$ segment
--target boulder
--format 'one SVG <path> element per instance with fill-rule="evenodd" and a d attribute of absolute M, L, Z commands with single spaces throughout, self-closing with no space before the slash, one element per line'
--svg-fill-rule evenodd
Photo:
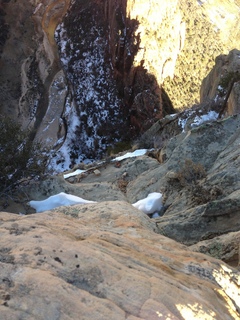
<path fill-rule="evenodd" d="M 18 216 L 4 212 L 0 212 L 0 230 L 1 234 L 0 255 L 0 309 L 1 317 L 7 320 L 14 319 L 64 319 L 149 319 L 169 318 L 174 319 L 198 319 L 207 317 L 211 319 L 238 319 L 240 306 L 239 295 L 239 274 L 236 269 L 229 267 L 225 263 L 203 254 L 191 251 L 187 247 L 156 233 L 156 225 L 152 220 L 126 202 L 114 201 L 60 208 L 48 212 L 25 216 Z"/>

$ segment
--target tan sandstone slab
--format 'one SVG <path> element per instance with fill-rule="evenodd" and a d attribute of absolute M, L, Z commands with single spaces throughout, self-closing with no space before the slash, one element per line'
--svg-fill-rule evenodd
<path fill-rule="evenodd" d="M 0 212 L 0 232 L 1 236 L 0 253 L 0 313 L 3 319 L 97 319 L 183 319 L 238 319 L 239 302 L 239 273 L 222 262 L 200 253 L 191 252 L 188 248 L 156 233 L 155 223 L 146 216 L 126 202 L 115 201 L 68 207 L 61 207 L 53 211 L 25 216 L 19 216 L 5 212 Z"/>

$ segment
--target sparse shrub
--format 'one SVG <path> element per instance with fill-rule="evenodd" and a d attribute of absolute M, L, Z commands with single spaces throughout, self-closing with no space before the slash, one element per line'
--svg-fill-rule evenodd
<path fill-rule="evenodd" d="M 195 163 L 190 159 L 186 159 L 184 164 L 182 168 L 177 174 L 177 176 L 176 176 L 180 183 L 183 187 L 188 187 L 196 184 L 198 180 L 202 179 L 206 177 L 206 172 L 203 166 L 199 163 Z"/>
<path fill-rule="evenodd" d="M 129 181 L 125 180 L 127 179 L 122 178 L 117 180 L 117 185 L 120 190 L 124 193 L 126 193 L 126 189 L 128 185 Z"/>
<path fill-rule="evenodd" d="M 0 178 L 0 196 L 8 194 L 11 191 L 18 185 L 26 179 L 30 177 L 39 175 L 44 173 L 45 167 L 46 159 L 42 153 L 40 144 L 33 144 L 30 137 L 30 132 L 27 130 L 22 130 L 20 124 L 19 124 L 7 117 L 1 117 L 0 122 L 0 169 L 1 173 Z"/>
<path fill-rule="evenodd" d="M 131 149 L 131 145 L 130 141 L 121 141 L 117 142 L 114 146 L 109 146 L 107 149 L 107 154 L 110 155 L 118 154 L 118 153 Z"/>
<path fill-rule="evenodd" d="M 178 172 L 169 180 L 172 186 L 174 186 L 173 182 L 177 180 L 181 187 L 184 187 L 190 192 L 193 202 L 198 205 L 206 203 L 215 200 L 220 197 L 223 193 L 222 187 L 216 186 L 212 186 L 202 182 L 201 180 L 206 177 L 206 172 L 203 166 L 199 163 L 194 163 L 191 159 L 186 159 L 184 164 L 180 171 Z"/>

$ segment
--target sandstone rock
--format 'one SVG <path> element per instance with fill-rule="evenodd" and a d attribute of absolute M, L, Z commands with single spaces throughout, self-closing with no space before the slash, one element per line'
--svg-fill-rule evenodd
<path fill-rule="evenodd" d="M 239 273 L 218 260 L 189 250 L 184 246 L 155 233 L 155 224 L 148 217 L 124 202 L 102 202 L 104 203 L 60 208 L 55 211 L 21 217 L 2 212 L 0 213 L 1 231 L 0 259 L 1 270 L 0 277 L 1 288 L 0 295 L 0 313 L 4 319 L 76 319 L 159 319 L 159 317 L 177 319 L 197 319 L 205 317 L 212 319 L 239 319 Z"/>
<path fill-rule="evenodd" d="M 189 107 L 195 103 L 199 103 L 199 88 L 203 79 L 214 66 L 214 62 L 216 57 L 223 54 L 228 54 L 230 50 L 234 49 L 239 47 L 239 33 L 238 22 L 239 2 L 234 2 L 226 0 L 222 1 L 213 0 L 215 1 L 186 1 L 178 2 L 178 9 L 181 13 L 181 20 L 185 25 L 185 36 L 184 45 L 180 53 L 176 62 L 173 78 L 164 79 L 163 86 L 170 98 L 175 108 Z M 200 67 L 202 65 L 205 67 Z"/>
<path fill-rule="evenodd" d="M 63 17 L 69 4 L 69 0 L 63 1 L 45 1 L 38 5 L 33 1 L 26 1 L 24 0 L 20 2 L 5 1 L 0 5 L 4 13 L 4 18 L 5 22 L 8 27 L 8 35 L 3 47 L 2 46 L 0 81 L 1 87 L 1 100 L 5 102 L 1 106 L 1 112 L 19 120 L 24 127 L 31 125 L 32 128 L 36 120 L 41 122 L 41 118 L 47 109 L 47 102 L 48 90 L 55 75 L 59 70 L 58 55 L 56 44 L 53 38 L 54 31 L 59 19 Z"/>
<path fill-rule="evenodd" d="M 158 192 L 163 193 L 163 203 L 166 209 L 164 216 L 156 219 L 159 232 L 178 241 L 189 245 L 227 233 L 240 230 L 239 217 L 239 191 L 240 187 L 239 158 L 239 126 L 240 119 L 239 114 L 225 119 L 203 124 L 190 130 L 191 126 L 189 123 L 188 131 L 175 134 L 171 139 L 165 141 L 165 161 L 160 164 L 157 160 L 147 156 L 126 159 L 122 161 L 120 167 L 115 167 L 114 162 L 105 163 L 101 168 L 101 176 L 95 176 L 93 172 L 83 177 L 79 183 L 69 183 L 59 176 L 49 178 L 41 182 L 32 182 L 30 186 L 18 189 L 23 203 L 33 200 L 42 200 L 60 192 L 66 192 L 92 201 L 119 200 L 134 203 L 146 197 L 149 193 Z M 19 207 L 14 206 L 4 208 L 9 211 L 26 213 L 31 212 L 27 207 Z M 168 124 L 175 129 L 177 118 Z M 123 176 L 127 171 L 127 176 Z"/>
<path fill-rule="evenodd" d="M 192 250 L 198 252 L 204 253 L 216 258 L 224 261 L 230 265 L 234 267 L 240 267 L 240 233 L 239 231 L 237 232 L 233 232 L 223 235 L 214 238 L 209 240 L 201 241 L 196 244 L 189 247 Z"/>
<path fill-rule="evenodd" d="M 95 171 L 94 169 L 94 173 L 96 176 L 100 176 L 101 175 L 101 171 L 97 169 Z"/>
<path fill-rule="evenodd" d="M 62 70 L 55 74 L 55 76 L 49 90 L 49 97 L 48 108 L 45 115 L 42 120 L 41 124 L 39 126 L 35 139 L 41 142 L 45 147 L 54 146 L 58 145 L 58 142 L 63 140 L 66 134 L 66 126 L 64 122 L 61 117 L 64 111 L 65 107 L 65 103 L 68 89 L 65 76 Z"/>
<path fill-rule="evenodd" d="M 149 193 L 158 192 L 163 193 L 163 204 L 166 209 L 163 217 L 156 219 L 159 232 L 178 241 L 189 245 L 227 233 L 240 230 L 239 217 L 239 191 L 240 187 L 239 158 L 239 114 L 225 119 L 207 123 L 191 129 L 191 123 L 187 126 L 187 131 L 177 134 L 181 127 L 177 117 L 167 125 L 173 127 L 171 140 L 165 140 L 164 152 L 165 156 L 164 162 L 160 164 L 156 159 L 146 156 L 126 159 L 121 162 L 119 167 L 115 167 L 115 162 L 103 163 L 100 176 L 89 173 L 77 183 L 69 183 L 59 176 L 49 178 L 41 182 L 32 182 L 30 186 L 18 189 L 23 204 L 31 200 L 42 200 L 52 195 L 62 192 L 69 193 L 92 201 L 115 200 L 122 200 L 134 203 L 146 197 Z M 33 212 L 27 208 L 14 206 L 9 200 L 10 207 L 4 206 L 6 211 L 27 213 Z M 127 177 L 123 175 L 127 172 Z"/>

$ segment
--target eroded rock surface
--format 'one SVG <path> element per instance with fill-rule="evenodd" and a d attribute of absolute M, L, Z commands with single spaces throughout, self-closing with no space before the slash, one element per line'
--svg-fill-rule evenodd
<path fill-rule="evenodd" d="M 14 319 L 83 319 L 157 319 L 161 318 L 184 319 L 198 319 L 206 317 L 210 319 L 238 319 L 239 301 L 239 273 L 220 261 L 202 254 L 192 252 L 182 245 L 155 233 L 156 227 L 154 221 L 125 202 L 114 201 L 66 208 L 62 207 L 54 211 L 22 217 L 2 212 L 0 216 L 0 229 L 1 233 L 0 256 L 1 271 L 0 276 L 0 316 L 7 320 Z"/>

